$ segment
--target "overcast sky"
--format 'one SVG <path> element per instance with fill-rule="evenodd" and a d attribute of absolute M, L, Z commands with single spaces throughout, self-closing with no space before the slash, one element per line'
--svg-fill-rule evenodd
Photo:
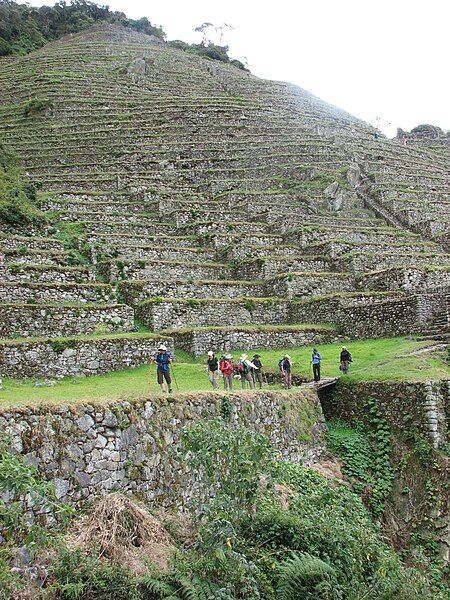
<path fill-rule="evenodd" d="M 229 44 L 231 57 L 247 60 L 252 73 L 262 78 L 289 81 L 375 125 L 378 117 L 383 131 L 393 137 L 398 126 L 408 130 L 421 123 L 435 124 L 446 130 L 450 129 L 450 62 L 450 0 L 279 0 L 272 2 L 249 0 L 158 0 L 151 2 L 140 0 L 102 0 L 113 9 L 122 11 L 132 18 L 147 16 L 152 23 L 163 27 L 169 39 L 181 39 L 188 42 L 200 42 L 201 36 L 192 30 L 206 21 L 219 27 L 225 23 L 235 28 L 225 32 L 223 43 Z M 31 4 L 36 6 L 54 3 L 31 0 Z"/>

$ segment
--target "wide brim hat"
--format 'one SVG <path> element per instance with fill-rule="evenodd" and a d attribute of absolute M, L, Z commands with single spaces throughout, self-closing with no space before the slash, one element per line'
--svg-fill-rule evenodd
<path fill-rule="evenodd" d="M 162 350 L 166 351 L 167 349 L 167 347 L 163 344 L 162 344 L 158 346 L 158 350 Z"/>
<path fill-rule="evenodd" d="M 213 356 L 214 354 L 214 352 L 210 350 L 211 351 L 208 351 L 207 355 L 209 356 Z"/>
<path fill-rule="evenodd" d="M 284 358 L 291 359 L 290 355 L 286 354 L 285 354 Z"/>
<path fill-rule="evenodd" d="M 259 354 L 255 354 L 254 353 L 253 358 L 260 358 L 260 355 Z"/>
<path fill-rule="evenodd" d="M 247 359 L 247 355 L 246 354 L 242 354 L 240 357 L 240 361 L 243 361 Z"/>
<path fill-rule="evenodd" d="M 225 357 L 225 359 L 232 359 L 232 355 L 228 354 L 226 354 Z"/>

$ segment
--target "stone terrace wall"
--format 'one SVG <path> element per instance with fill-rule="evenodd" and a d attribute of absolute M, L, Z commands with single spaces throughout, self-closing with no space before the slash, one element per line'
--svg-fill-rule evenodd
<path fill-rule="evenodd" d="M 74 306 L 64 306 L 29 304 L 0 304 L 0 336 L 11 337 L 16 336 L 27 337 L 47 335 L 58 336 L 78 335 L 96 332 L 100 327 L 102 331 L 131 331 L 134 325 L 133 321 L 134 313 L 131 307 L 124 305 Z"/>
<path fill-rule="evenodd" d="M 436 446 L 447 439 L 447 423 L 450 417 L 450 380 L 419 382 L 392 381 L 388 382 L 373 381 L 351 382 L 340 381 L 332 388 L 325 388 L 318 392 L 326 419 L 335 418 L 355 424 L 360 423 L 370 424 L 370 415 L 367 405 L 368 398 L 376 398 L 380 409 L 390 427 L 399 432 L 409 431 L 413 428 L 429 437 Z"/>
<path fill-rule="evenodd" d="M 155 353 L 160 342 L 164 342 L 173 353 L 173 341 L 171 337 L 149 336 L 110 338 L 95 337 L 80 339 L 75 338 L 24 342 L 18 343 L 10 341 L 0 343 L 0 375 L 6 377 L 56 377 L 100 374 L 140 365 L 148 361 L 149 356 Z"/>
<path fill-rule="evenodd" d="M 171 331 L 170 333 L 174 338 L 176 347 L 192 353 L 197 357 L 212 349 L 220 352 L 232 349 L 246 349 L 250 350 L 262 348 L 278 348 L 329 343 L 340 339 L 336 331 L 317 328 L 312 327 L 301 329 L 282 327 L 278 329 L 250 330 L 243 328 L 224 328 L 203 330 L 199 329 L 181 332 Z"/>
<path fill-rule="evenodd" d="M 48 479 L 54 481 L 57 497 L 69 501 L 80 501 L 92 495 L 118 489 L 144 495 L 147 499 L 165 506 L 188 499 L 193 482 L 185 467 L 177 463 L 174 451 L 183 427 L 202 417 L 210 418 L 219 415 L 222 393 L 206 393 L 186 394 L 174 397 L 158 397 L 111 403 L 106 405 L 46 406 L 4 409 L 0 411 L 0 431 L 2 435 L 11 434 L 14 451 L 21 453 Z M 233 405 L 233 423 L 247 426 L 269 437 L 276 453 L 284 459 L 313 463 L 323 454 L 325 428 L 321 408 L 316 394 L 310 390 L 288 394 L 281 392 L 262 391 L 250 393 L 234 393 L 228 395 Z"/>

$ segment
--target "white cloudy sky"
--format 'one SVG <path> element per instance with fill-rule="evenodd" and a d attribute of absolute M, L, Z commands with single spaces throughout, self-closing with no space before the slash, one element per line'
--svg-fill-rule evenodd
<path fill-rule="evenodd" d="M 281 0 L 265 2 L 252 0 L 162 0 L 151 2 L 143 0 L 102 0 L 113 9 L 122 11 L 132 18 L 147 16 L 153 24 L 162 25 L 169 39 L 181 39 L 188 42 L 199 42 L 201 37 L 192 30 L 206 20 L 220 27 L 224 22 L 236 28 L 225 35 L 224 42 L 230 46 L 230 55 L 238 59 L 246 58 L 253 74 L 265 78 L 288 81 L 297 84 L 324 99 L 373 124 L 379 117 L 381 128 L 389 135 L 394 135 L 397 125 L 407 130 L 421 123 L 435 124 L 446 130 L 450 129 L 449 57 L 450 23 L 450 0 Z M 50 1 L 31 0 L 31 5 L 54 4 Z"/>

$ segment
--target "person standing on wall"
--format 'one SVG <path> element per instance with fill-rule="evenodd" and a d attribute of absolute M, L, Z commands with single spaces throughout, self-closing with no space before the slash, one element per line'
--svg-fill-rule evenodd
<path fill-rule="evenodd" d="M 157 364 L 157 381 L 160 386 L 162 392 L 164 392 L 164 379 L 167 384 L 168 389 L 168 393 L 172 393 L 172 382 L 170 372 L 170 364 L 173 360 L 171 354 L 167 351 L 167 347 L 165 345 L 161 344 L 158 349 L 158 352 L 151 358 L 151 362 Z"/>
<path fill-rule="evenodd" d="M 352 361 L 352 357 L 350 352 L 349 352 L 345 346 L 343 346 L 341 350 L 340 357 L 340 367 L 339 367 L 342 372 L 342 373 L 347 374 L 349 369 L 349 365 Z"/>
<path fill-rule="evenodd" d="M 279 362 L 279 366 L 281 373 L 285 389 L 290 389 L 292 386 L 292 361 L 290 355 L 286 354 Z"/>
<path fill-rule="evenodd" d="M 207 370 L 208 376 L 213 388 L 216 389 L 218 388 L 219 362 L 215 355 L 213 350 L 208 352 L 207 366 Z"/>
<path fill-rule="evenodd" d="M 251 372 L 255 386 L 258 381 L 258 385 L 259 389 L 262 389 L 263 381 L 263 375 L 262 371 L 263 367 L 259 354 L 255 354 L 254 356 L 253 354 L 253 361 L 252 361 L 256 368 L 252 368 Z"/>
<path fill-rule="evenodd" d="M 316 349 L 314 347 L 312 354 L 311 362 L 313 369 L 314 381 L 319 383 L 320 379 L 320 370 L 321 362 L 322 358 L 320 352 Z"/>
<path fill-rule="evenodd" d="M 223 376 L 224 385 L 224 389 L 227 390 L 232 391 L 233 387 L 233 380 L 234 366 L 232 361 L 232 357 L 229 353 L 224 356 L 222 356 L 219 364 L 219 368 Z"/>

